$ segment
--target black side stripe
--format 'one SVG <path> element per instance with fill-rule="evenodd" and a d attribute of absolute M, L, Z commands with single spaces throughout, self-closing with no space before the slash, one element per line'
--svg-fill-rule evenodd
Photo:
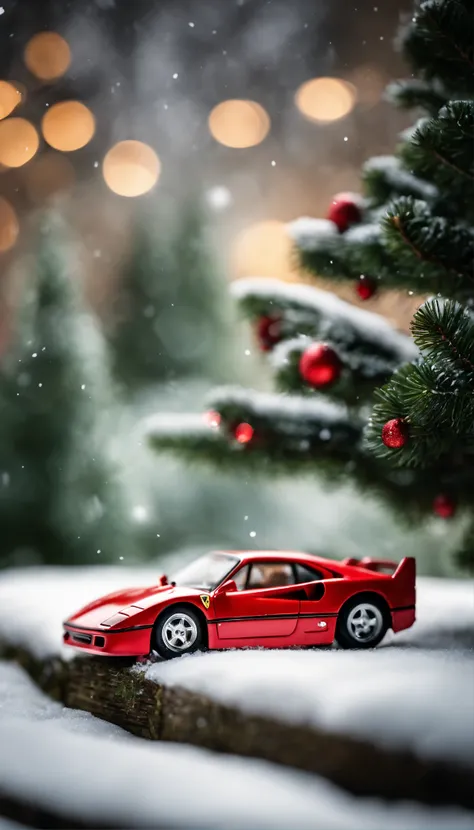
<path fill-rule="evenodd" d="M 153 624 L 147 625 L 141 625 L 133 626 L 125 628 L 109 630 L 108 628 L 103 629 L 91 628 L 86 626 L 80 625 L 71 624 L 63 623 L 64 627 L 66 630 L 74 632 L 74 630 L 83 630 L 99 634 L 105 635 L 114 634 L 119 634 L 139 630 L 149 629 L 153 628 Z"/>
<path fill-rule="evenodd" d="M 290 619 L 288 620 L 303 618 L 324 618 L 337 617 L 337 613 L 328 613 L 326 614 L 282 614 L 268 615 L 244 616 L 229 618 L 220 618 L 206 621 L 210 624 L 244 621 L 261 620 L 273 620 Z"/>

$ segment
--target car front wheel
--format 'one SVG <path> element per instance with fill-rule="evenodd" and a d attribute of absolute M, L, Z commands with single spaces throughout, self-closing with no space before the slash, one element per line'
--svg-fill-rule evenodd
<path fill-rule="evenodd" d="M 336 639 L 341 648 L 373 648 L 384 638 L 389 626 L 388 613 L 384 607 L 382 602 L 372 598 L 364 598 L 360 595 L 344 605 L 339 615 L 336 632 Z"/>
<path fill-rule="evenodd" d="M 204 644 L 204 640 L 201 622 L 197 614 L 191 609 L 186 607 L 172 606 L 160 616 L 155 627 L 153 641 L 153 647 L 163 658 L 167 659 L 194 652 L 202 648 Z"/>

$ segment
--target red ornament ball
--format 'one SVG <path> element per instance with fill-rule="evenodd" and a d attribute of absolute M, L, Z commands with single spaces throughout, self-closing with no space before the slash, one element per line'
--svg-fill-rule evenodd
<path fill-rule="evenodd" d="M 203 417 L 205 422 L 212 428 L 218 428 L 221 423 L 221 414 L 217 411 L 212 410 L 205 412 Z"/>
<path fill-rule="evenodd" d="M 451 518 L 455 514 L 456 510 L 456 505 L 454 501 L 448 495 L 440 494 L 434 499 L 433 504 L 433 509 L 436 514 L 440 517 L 444 519 Z"/>
<path fill-rule="evenodd" d="M 251 441 L 254 434 L 254 429 L 250 424 L 246 423 L 240 423 L 235 429 L 234 434 L 237 441 L 242 444 L 245 444 Z"/>
<path fill-rule="evenodd" d="M 327 218 L 336 225 L 340 233 L 344 233 L 351 225 L 360 223 L 362 219 L 361 199 L 357 194 L 345 193 L 340 193 L 334 196 L 328 211 Z"/>
<path fill-rule="evenodd" d="M 390 419 L 383 427 L 382 432 L 382 442 L 389 448 L 393 449 L 403 447 L 407 443 L 408 437 L 408 426 L 406 422 L 403 418 Z"/>
<path fill-rule="evenodd" d="M 262 351 L 269 351 L 281 340 L 281 318 L 278 316 L 264 316 L 259 319 L 256 326 L 256 332 L 259 346 Z"/>
<path fill-rule="evenodd" d="M 371 279 L 361 275 L 358 282 L 356 286 L 356 291 L 360 299 L 365 301 L 369 299 L 376 293 L 377 289 L 376 283 Z"/>
<path fill-rule="evenodd" d="M 337 353 L 329 346 L 325 344 L 315 343 L 308 348 L 301 356 L 299 364 L 299 371 L 302 378 L 310 385 L 316 388 L 323 388 L 331 385 L 338 380 L 341 374 L 343 365 Z"/>

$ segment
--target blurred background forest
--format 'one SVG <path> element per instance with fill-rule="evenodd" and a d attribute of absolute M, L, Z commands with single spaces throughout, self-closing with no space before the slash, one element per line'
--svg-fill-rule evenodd
<path fill-rule="evenodd" d="M 77 0 L 61 3 L 6 0 L 0 8 L 0 476 L 0 564 L 136 562 L 213 547 L 298 548 L 330 555 L 417 555 L 421 572 L 446 575 L 455 571 L 451 556 L 463 521 L 433 518 L 411 527 L 342 478 L 329 485 L 312 475 L 273 480 L 190 465 L 151 452 L 143 438 L 143 418 L 156 412 L 201 410 L 208 390 L 216 383 L 241 383 L 266 391 L 271 377 L 249 327 L 238 320 L 228 290 L 229 282 L 247 277 L 275 277 L 292 282 L 306 279 L 297 270 L 285 224 L 301 215 L 323 216 L 335 192 L 359 190 L 360 167 L 369 156 L 392 153 L 398 135 L 412 120 L 384 101 L 384 86 L 407 71 L 392 44 L 400 15 L 409 11 L 411 1 L 387 0 L 379 7 L 365 0 L 350 8 L 343 0 L 237 0 L 230 4 L 209 0 L 197 6 L 189 0 Z M 365 303 L 405 332 L 421 298 L 392 290 Z M 362 303 L 351 287 L 337 285 L 339 295 L 357 305 Z"/>

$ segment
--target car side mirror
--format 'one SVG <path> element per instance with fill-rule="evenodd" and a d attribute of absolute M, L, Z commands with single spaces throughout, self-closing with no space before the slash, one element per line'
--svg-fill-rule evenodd
<path fill-rule="evenodd" d="M 237 592 L 237 586 L 234 580 L 233 579 L 229 579 L 221 586 L 220 593 L 224 593 L 225 594 L 230 593 Z"/>

